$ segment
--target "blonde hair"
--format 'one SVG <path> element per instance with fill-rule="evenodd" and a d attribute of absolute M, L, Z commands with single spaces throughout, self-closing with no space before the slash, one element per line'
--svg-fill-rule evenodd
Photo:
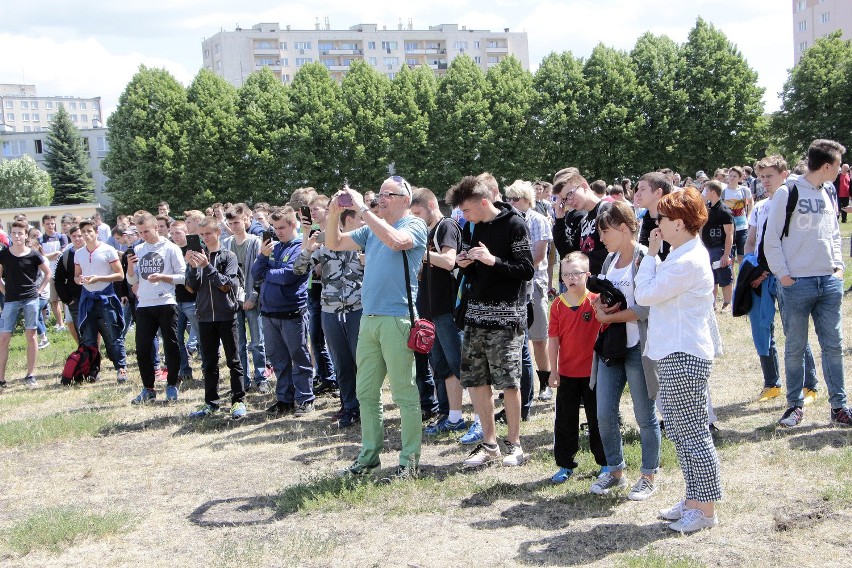
<path fill-rule="evenodd" d="M 572 262 L 584 267 L 584 271 L 589 272 L 590 266 L 589 259 L 587 255 L 579 251 L 575 251 L 568 254 L 562 259 L 561 263 L 561 267 Z"/>
<path fill-rule="evenodd" d="M 527 200 L 530 205 L 534 205 L 536 201 L 535 198 L 535 192 L 531 183 L 523 180 L 517 180 L 505 188 L 505 193 L 506 197 L 523 198 Z"/>

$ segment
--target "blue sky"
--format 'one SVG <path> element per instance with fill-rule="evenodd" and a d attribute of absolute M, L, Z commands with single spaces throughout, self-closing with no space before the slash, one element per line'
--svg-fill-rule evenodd
<path fill-rule="evenodd" d="M 785 0 L 693 0 L 686 2 L 667 0 L 492 0 L 484 3 L 467 0 L 435 0 L 414 3 L 395 0 L 317 0 L 301 3 L 248 0 L 241 2 L 218 0 L 126 0 L 119 2 L 69 2 L 65 0 L 41 0 L 37 2 L 3 2 L 0 12 L 0 83 L 36 83 L 40 95 L 102 96 L 105 113 L 112 112 L 122 91 L 140 64 L 169 69 L 183 84 L 188 84 L 201 66 L 201 40 L 223 29 L 230 31 L 238 25 L 247 28 L 258 22 L 278 22 L 296 29 L 313 29 L 316 19 L 329 18 L 332 29 L 342 29 L 358 23 L 375 23 L 392 28 L 411 19 L 418 30 L 441 23 L 456 23 L 479 29 L 525 31 L 529 33 L 530 64 L 534 70 L 542 58 L 552 51 L 571 51 L 578 56 L 588 56 L 598 43 L 629 51 L 638 36 L 647 31 L 684 42 L 698 15 L 711 22 L 733 41 L 759 76 L 760 85 L 766 88 L 766 111 L 778 110 L 778 93 L 793 62 L 791 4 Z"/>

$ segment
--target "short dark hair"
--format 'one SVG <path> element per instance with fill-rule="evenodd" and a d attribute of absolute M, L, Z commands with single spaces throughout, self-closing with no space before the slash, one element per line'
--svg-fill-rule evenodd
<path fill-rule="evenodd" d="M 79 228 L 81 229 L 87 226 L 90 226 L 96 229 L 94 220 L 90 218 L 87 218 L 82 220 L 78 223 Z"/>
<path fill-rule="evenodd" d="M 670 194 L 673 188 L 671 183 L 666 175 L 660 172 L 650 172 L 643 175 L 638 181 L 644 181 L 649 184 L 653 190 L 661 189 L 663 196 Z"/>
<path fill-rule="evenodd" d="M 465 176 L 462 180 L 450 188 L 446 194 L 445 201 L 452 207 L 458 207 L 463 203 L 472 199 L 486 199 L 491 200 L 491 192 L 484 181 L 475 176 Z"/>
<path fill-rule="evenodd" d="M 341 212 L 340 219 L 340 224 L 345 224 L 350 217 L 355 219 L 356 215 L 356 211 L 351 209 L 346 209 Z"/>
<path fill-rule="evenodd" d="M 433 192 L 426 188 L 418 188 L 414 191 L 410 206 L 428 207 L 428 203 L 433 202 L 437 203 L 437 198 Z"/>
<path fill-rule="evenodd" d="M 623 224 L 635 233 L 638 227 L 638 221 L 632 206 L 623 201 L 613 201 L 609 207 L 603 209 L 599 214 L 597 220 L 597 230 L 600 231 Z"/>
<path fill-rule="evenodd" d="M 846 148 L 836 141 L 824 139 L 816 139 L 811 144 L 807 152 L 807 166 L 809 171 L 816 171 L 826 164 L 832 164 L 841 160 L 841 156 L 846 153 Z"/>
<path fill-rule="evenodd" d="M 606 194 L 607 185 L 605 181 L 600 179 L 596 180 L 590 184 L 590 187 L 595 194 L 599 196 Z"/>
<path fill-rule="evenodd" d="M 717 180 L 709 180 L 704 183 L 704 188 L 712 191 L 721 197 L 724 190 L 722 183 Z"/>

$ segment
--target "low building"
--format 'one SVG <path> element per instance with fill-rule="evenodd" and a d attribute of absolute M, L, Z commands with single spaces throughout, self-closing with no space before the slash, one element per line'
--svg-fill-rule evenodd
<path fill-rule="evenodd" d="M 99 203 L 90 203 L 86 204 L 64 205 L 36 207 L 0 209 L 0 225 L 2 225 L 4 231 L 8 234 L 15 216 L 25 213 L 27 221 L 31 226 L 41 229 L 41 219 L 46 214 L 50 214 L 56 216 L 57 220 L 57 230 L 59 230 L 58 224 L 58 220 L 67 213 L 82 218 L 91 218 L 97 210 L 103 209 Z"/>
<path fill-rule="evenodd" d="M 38 132 L 47 130 L 55 112 L 60 106 L 64 106 L 73 121 L 80 129 L 97 128 L 103 125 L 101 101 L 101 97 L 86 98 L 66 96 L 54 96 L 46 97 L 38 96 L 35 85 L 17 84 L 0 84 L 0 108 L 2 112 L 0 119 L 0 132 Z"/>

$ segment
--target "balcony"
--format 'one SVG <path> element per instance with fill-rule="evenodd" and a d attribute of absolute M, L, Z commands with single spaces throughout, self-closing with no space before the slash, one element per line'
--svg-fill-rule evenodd
<path fill-rule="evenodd" d="M 339 71 L 346 72 L 350 70 L 350 66 L 348 65 L 331 65 L 326 67 L 329 69 L 327 70 L 332 71 Z"/>
<path fill-rule="evenodd" d="M 500 53 L 507 54 L 508 52 L 508 47 L 492 47 L 488 46 L 490 47 L 486 47 L 486 52 L 489 53 Z"/>
<path fill-rule="evenodd" d="M 252 51 L 254 55 L 272 55 L 276 56 L 280 55 L 280 50 L 271 48 L 256 48 Z"/>
<path fill-rule="evenodd" d="M 259 70 L 264 68 L 268 68 L 271 70 L 276 71 L 280 71 L 282 70 L 282 66 L 278 63 L 270 64 L 264 64 L 256 63 L 255 66 L 255 70 Z"/>
<path fill-rule="evenodd" d="M 363 55 L 363 50 L 357 49 L 332 49 L 330 50 L 322 51 L 321 54 L 324 55 Z"/>

